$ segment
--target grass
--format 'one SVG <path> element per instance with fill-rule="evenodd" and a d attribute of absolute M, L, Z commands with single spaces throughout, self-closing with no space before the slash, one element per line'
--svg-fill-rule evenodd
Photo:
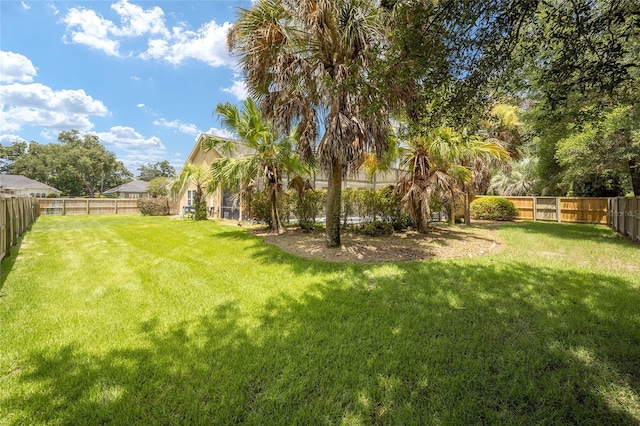
<path fill-rule="evenodd" d="M 504 226 L 494 232 L 506 244 L 501 253 L 470 259 L 365 265 L 341 264 L 300 259 L 266 244 L 240 229 L 213 223 L 130 216 L 40 217 L 9 260 L 4 262 L 0 293 L 0 424 L 375 424 L 640 424 L 640 249 L 601 226 L 528 223 Z"/>

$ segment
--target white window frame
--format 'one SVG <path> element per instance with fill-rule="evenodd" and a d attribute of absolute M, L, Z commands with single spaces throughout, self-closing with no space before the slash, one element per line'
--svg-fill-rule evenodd
<path fill-rule="evenodd" d="M 197 190 L 187 190 L 187 206 L 193 206 L 194 203 L 193 202 L 196 191 Z"/>
<path fill-rule="evenodd" d="M 129 193 L 129 197 L 127 198 L 132 199 L 136 199 L 140 198 L 140 197 L 138 193 Z"/>

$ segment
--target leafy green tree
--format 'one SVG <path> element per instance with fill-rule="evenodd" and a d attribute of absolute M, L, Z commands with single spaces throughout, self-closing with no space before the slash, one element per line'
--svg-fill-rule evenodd
<path fill-rule="evenodd" d="M 176 176 L 175 168 L 166 160 L 154 163 L 150 163 L 141 166 L 137 169 L 139 173 L 137 177 L 138 179 L 143 180 L 149 182 L 153 179 L 158 177 L 173 178 Z"/>
<path fill-rule="evenodd" d="M 62 131 L 57 138 L 61 145 L 59 149 L 62 156 L 61 161 L 64 167 L 61 174 L 65 179 L 74 178 L 82 185 L 83 191 L 88 197 L 93 197 L 98 192 L 102 192 L 110 187 L 114 182 L 123 182 L 125 178 L 133 176 L 116 158 L 114 153 L 106 150 L 96 135 L 86 134 L 82 138 L 77 130 Z"/>
<path fill-rule="evenodd" d="M 229 37 L 230 50 L 237 55 L 252 97 L 259 100 L 262 112 L 272 121 L 276 129 L 286 135 L 296 125 L 297 150 L 305 160 L 316 156 L 320 168 L 328 174 L 328 190 L 326 212 L 326 242 L 329 247 L 340 246 L 341 189 L 343 176 L 356 170 L 363 152 L 372 152 L 379 156 L 388 149 L 389 111 L 388 98 L 380 91 L 383 81 L 373 78 L 377 61 L 382 60 L 380 53 L 386 42 L 385 27 L 386 12 L 376 1 L 358 0 L 277 1 L 259 0 L 251 7 L 240 11 Z M 322 135 L 317 143 L 318 134 L 322 131 Z"/>
<path fill-rule="evenodd" d="M 606 195 L 621 191 L 622 186 L 629 185 L 636 194 L 640 193 L 640 165 L 634 138 L 637 131 L 640 78 L 640 4 L 634 0 L 602 0 L 596 1 L 578 0 L 570 2 L 541 2 L 536 5 L 536 12 L 520 42 L 518 54 L 524 61 L 520 81 L 525 83 L 524 89 L 537 101 L 527 120 L 538 137 L 539 175 L 544 181 L 544 192 L 562 194 L 570 192 L 597 195 Z M 597 135 L 598 142 L 592 138 Z"/>
<path fill-rule="evenodd" d="M 230 155 L 215 160 L 211 166 L 212 179 L 210 191 L 220 186 L 227 188 L 237 188 L 246 196 L 260 179 L 270 205 L 270 230 L 275 233 L 281 233 L 283 229 L 278 209 L 278 199 L 282 189 L 282 178 L 287 175 L 305 171 L 294 152 L 293 137 L 279 137 L 270 122 L 262 117 L 257 104 L 250 98 L 242 102 L 242 109 L 229 103 L 218 104 L 215 110 L 220 117 L 225 128 L 234 132 L 240 138 L 237 145 L 228 140 L 211 136 L 203 141 L 203 150 L 217 149 Z"/>
<path fill-rule="evenodd" d="M 156 198 L 161 198 L 165 197 L 169 194 L 170 184 L 170 179 L 167 177 L 155 177 L 150 180 L 147 184 L 147 191 L 151 197 Z"/>
<path fill-rule="evenodd" d="M 635 195 L 640 194 L 640 106 L 620 106 L 604 114 L 601 119 L 586 123 L 580 127 L 569 136 L 559 141 L 557 145 L 556 156 L 561 166 L 565 168 L 562 181 L 572 194 L 581 195 L 576 183 L 587 181 L 591 181 L 601 188 L 602 193 L 593 195 L 615 196 L 624 195 L 616 183 L 615 176 L 628 176 L 625 180 L 630 181 Z"/>
<path fill-rule="evenodd" d="M 15 161 L 20 157 L 26 153 L 28 146 L 27 142 L 23 141 L 17 141 L 8 146 L 4 146 L 0 144 L 0 174 L 15 174 L 14 171 Z"/>
<path fill-rule="evenodd" d="M 133 176 L 121 162 L 116 160 L 115 154 L 106 150 L 95 135 L 82 135 L 76 130 L 60 132 L 58 139 L 59 143 L 41 144 L 31 141 L 26 149 L 20 144 L 12 146 L 8 152 L 7 171 L 16 174 L 20 174 L 52 186 L 69 195 L 93 197 L 97 193 L 125 182 Z M 3 147 L 3 156 L 7 151 Z"/>

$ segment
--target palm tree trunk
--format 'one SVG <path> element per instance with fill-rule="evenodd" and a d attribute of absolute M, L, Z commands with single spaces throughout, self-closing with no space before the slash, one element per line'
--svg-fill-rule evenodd
<path fill-rule="evenodd" d="M 334 160 L 332 169 L 329 173 L 328 182 L 327 198 L 326 221 L 326 230 L 325 235 L 327 247 L 332 248 L 341 246 L 340 237 L 340 225 L 342 178 L 342 165 L 338 160 Z"/>
<path fill-rule="evenodd" d="M 422 201 L 419 202 L 422 203 L 418 207 L 419 211 L 418 218 L 418 232 L 426 234 L 428 233 L 429 223 L 429 216 L 427 208 Z"/>
<path fill-rule="evenodd" d="M 467 190 L 465 194 L 465 209 L 464 214 L 465 224 L 469 226 L 471 225 L 470 214 L 470 204 L 472 196 L 472 192 L 470 187 L 467 187 Z"/>
<path fill-rule="evenodd" d="M 278 211 L 277 196 L 277 188 L 271 188 L 271 213 L 272 233 L 278 234 L 282 234 L 282 227 Z"/>
<path fill-rule="evenodd" d="M 451 191 L 450 213 L 449 217 L 449 221 L 450 225 L 454 225 L 455 223 L 455 215 L 456 211 L 455 204 L 455 195 L 453 191 Z"/>

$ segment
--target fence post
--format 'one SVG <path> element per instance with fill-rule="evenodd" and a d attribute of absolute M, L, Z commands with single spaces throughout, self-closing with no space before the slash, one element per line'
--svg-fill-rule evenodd
<path fill-rule="evenodd" d="M 533 221 L 536 221 L 537 219 L 537 197 L 533 196 L 535 197 L 532 197 L 533 212 L 532 213 Z"/>
<path fill-rule="evenodd" d="M 87 215 L 91 214 L 90 213 L 90 204 L 89 206 L 90 199 L 87 199 L 86 205 Z"/>
<path fill-rule="evenodd" d="M 556 208 L 557 222 L 560 223 L 561 223 L 561 210 L 560 197 L 556 197 Z"/>
<path fill-rule="evenodd" d="M 116 199 L 118 198 L 114 199 L 114 214 L 118 214 L 118 199 Z"/>
<path fill-rule="evenodd" d="M 640 217 L 640 197 L 636 197 L 635 199 L 632 199 L 632 203 L 630 214 L 632 222 L 632 241 L 638 240 L 638 236 Z"/>
<path fill-rule="evenodd" d="M 63 216 L 66 215 L 66 199 L 63 199 L 62 202 L 62 214 Z"/>

